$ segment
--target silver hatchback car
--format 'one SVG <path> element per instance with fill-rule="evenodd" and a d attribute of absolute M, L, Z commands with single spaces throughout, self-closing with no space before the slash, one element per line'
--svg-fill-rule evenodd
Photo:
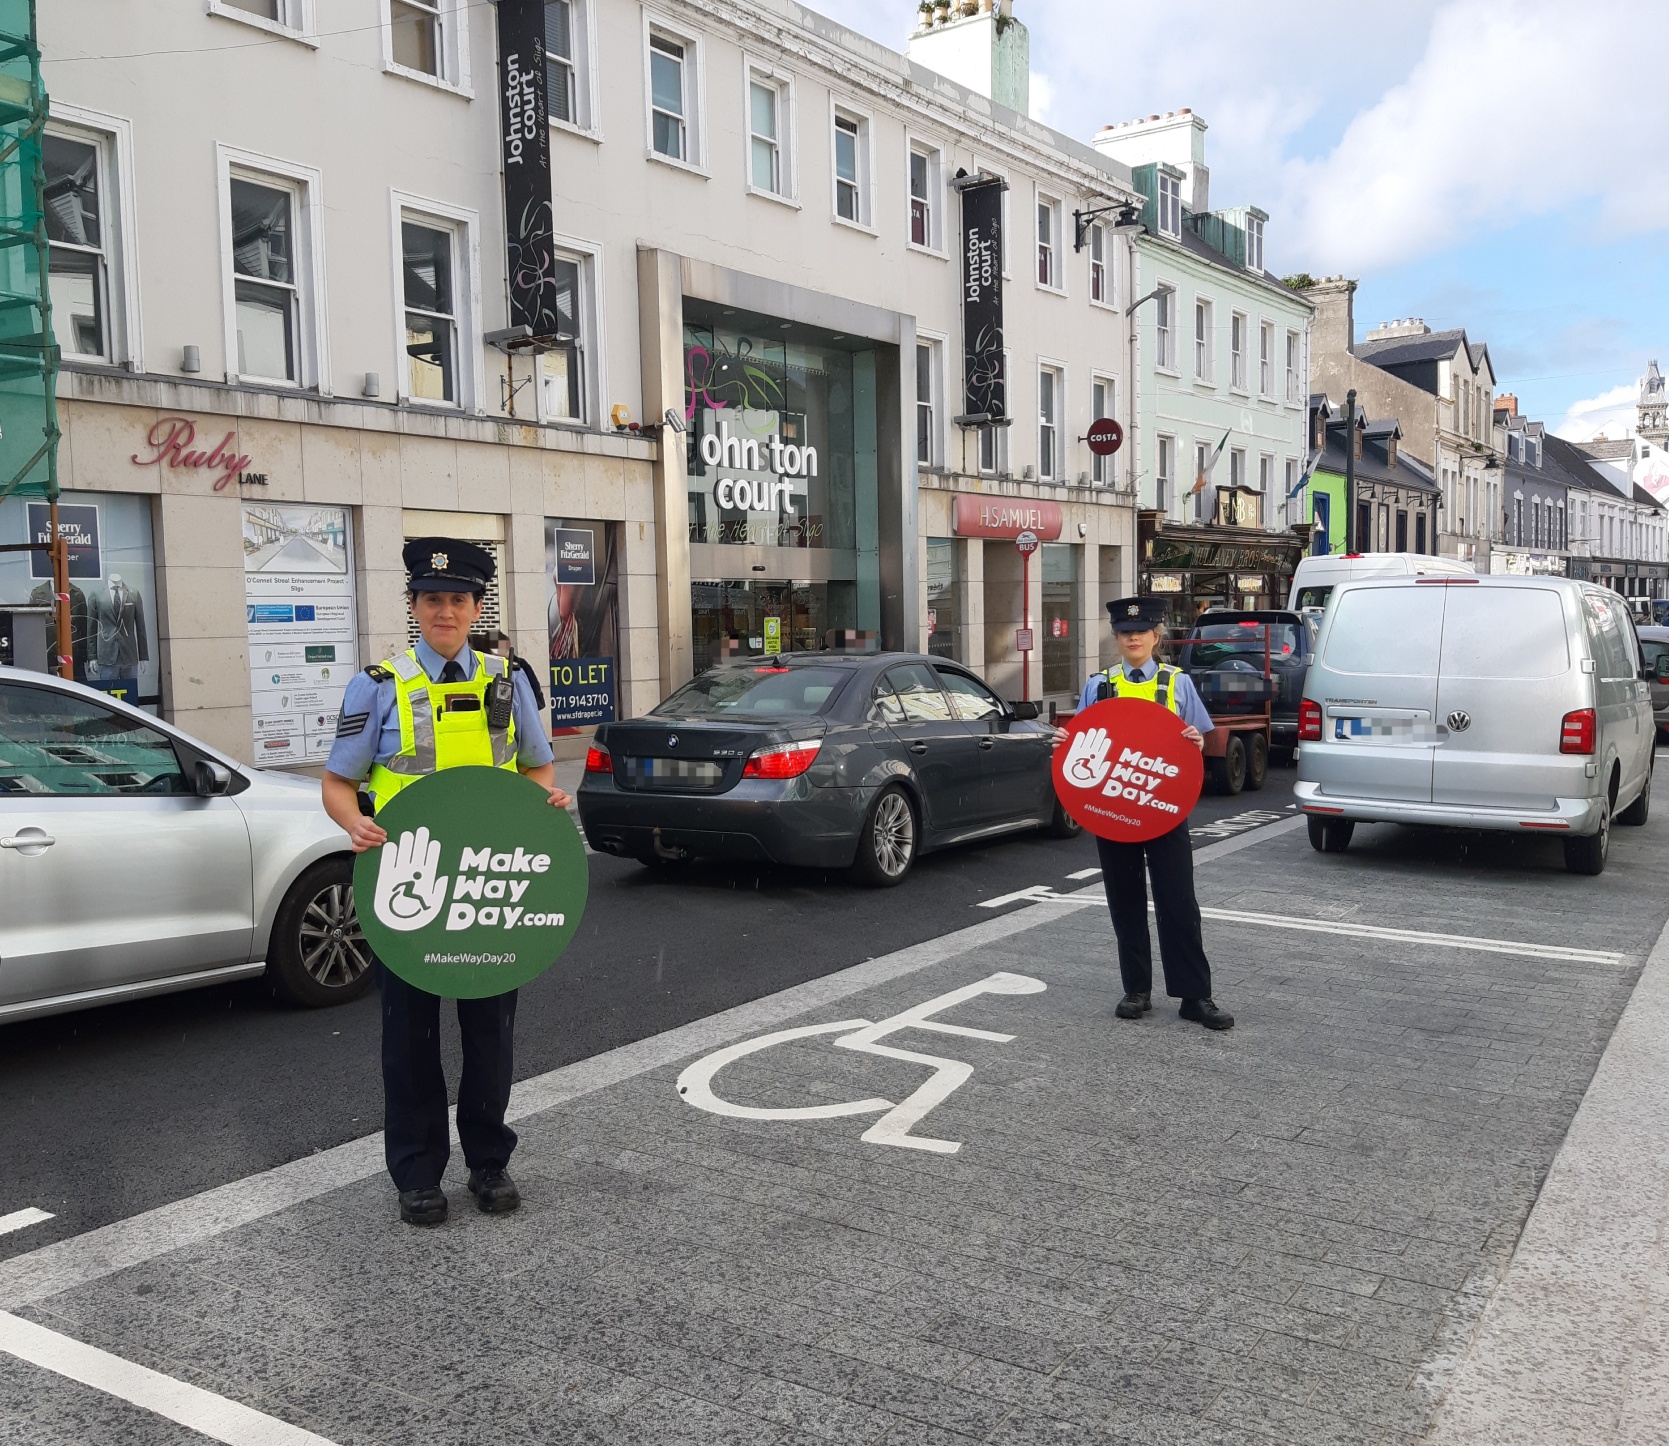
<path fill-rule="evenodd" d="M 1647 670 L 1625 601 L 1610 591 L 1565 578 L 1441 577 L 1371 579 L 1340 585 L 1328 601 L 1300 710 L 1297 796 L 1318 851 L 1346 849 L 1356 822 L 1376 821 L 1551 834 L 1561 837 L 1569 870 L 1595 875 L 1605 867 L 1612 823 L 1644 824 L 1649 807 L 1655 729 Z"/>
<path fill-rule="evenodd" d="M 284 996 L 308 1006 L 346 1001 L 369 987 L 371 954 L 356 922 L 347 839 L 322 810 L 317 782 L 243 766 L 150 715 L 88 688 L 32 672 L 0 668 L 0 1023 L 267 972 Z"/>

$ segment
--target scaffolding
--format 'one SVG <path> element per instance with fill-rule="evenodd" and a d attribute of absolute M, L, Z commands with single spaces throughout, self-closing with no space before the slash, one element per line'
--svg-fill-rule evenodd
<path fill-rule="evenodd" d="M 68 596 L 68 548 L 58 528 L 57 445 L 60 437 L 54 400 L 59 354 L 52 331 L 49 292 L 50 260 L 43 161 L 43 137 L 49 103 L 41 73 L 35 0 L 0 0 L 0 501 L 16 495 L 44 498 L 49 503 L 49 538 L 1 546 L 0 551 L 48 551 L 52 559 L 56 665 L 60 676 L 72 677 Z M 0 611 L 39 611 L 39 607 L 0 601 Z"/>

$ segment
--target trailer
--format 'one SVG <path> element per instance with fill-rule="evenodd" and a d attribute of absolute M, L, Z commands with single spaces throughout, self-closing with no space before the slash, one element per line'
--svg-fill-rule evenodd
<path fill-rule="evenodd" d="M 1227 665 L 1194 683 L 1212 719 L 1213 729 L 1205 738 L 1206 789 L 1217 794 L 1237 795 L 1243 790 L 1260 791 L 1266 780 L 1272 733 L 1272 712 L 1276 689 L 1271 663 L 1272 634 L 1269 624 L 1255 625 L 1263 636 L 1263 665 L 1261 674 L 1246 659 L 1232 658 Z M 1167 639 L 1159 646 L 1184 650 L 1197 644 L 1211 645 L 1214 639 Z M 1186 671 L 1185 660 L 1177 661 Z"/>

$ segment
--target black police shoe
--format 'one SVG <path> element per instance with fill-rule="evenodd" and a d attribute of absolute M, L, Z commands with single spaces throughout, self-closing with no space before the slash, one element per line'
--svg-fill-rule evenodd
<path fill-rule="evenodd" d="M 399 1203 L 401 1219 L 406 1223 L 414 1225 L 435 1225 L 445 1221 L 448 1213 L 448 1201 L 444 1192 L 437 1186 L 431 1186 L 399 1192 Z"/>
<path fill-rule="evenodd" d="M 1233 1027 L 1234 1016 L 1214 1003 L 1214 999 L 1207 998 L 1184 1000 L 1180 1007 L 1179 1014 L 1182 1019 L 1197 1022 L 1212 1030 L 1226 1030 Z"/>
<path fill-rule="evenodd" d="M 1117 1017 L 1125 1019 L 1136 1019 L 1151 1009 L 1151 991 L 1130 991 L 1125 994 L 1114 1010 Z"/>
<path fill-rule="evenodd" d="M 503 1168 L 496 1166 L 485 1166 L 471 1170 L 467 1187 L 476 1198 L 479 1210 L 485 1213 L 506 1213 L 516 1210 L 520 1203 L 519 1190 Z"/>

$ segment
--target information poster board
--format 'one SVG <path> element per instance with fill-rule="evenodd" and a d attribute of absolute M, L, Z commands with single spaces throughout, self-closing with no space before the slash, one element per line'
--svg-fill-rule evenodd
<path fill-rule="evenodd" d="M 244 503 L 243 537 L 253 716 L 253 760 L 259 767 L 322 763 L 330 751 L 345 685 L 359 669 L 354 581 L 347 509 L 296 504 Z"/>
<path fill-rule="evenodd" d="M 551 727 L 554 734 L 615 720 L 617 713 L 617 663 L 619 649 L 617 528 L 609 522 L 546 518 L 546 557 L 551 709 Z"/>

